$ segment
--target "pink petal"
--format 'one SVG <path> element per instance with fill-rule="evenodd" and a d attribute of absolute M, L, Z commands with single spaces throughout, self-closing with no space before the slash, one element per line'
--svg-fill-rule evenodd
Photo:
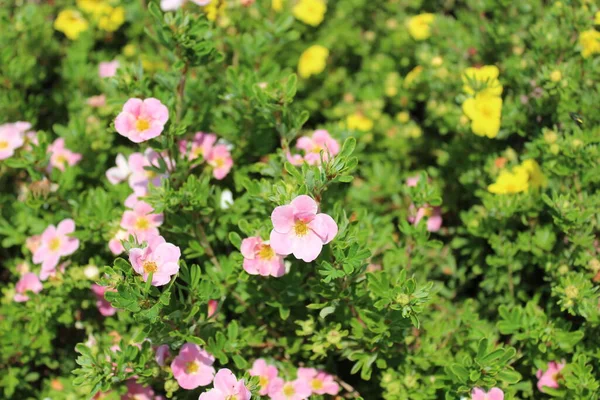
<path fill-rule="evenodd" d="M 335 221 L 327 214 L 319 213 L 315 217 L 308 225 L 311 230 L 321 238 L 323 244 L 327 244 L 334 239 L 338 232 L 338 227 Z"/>
<path fill-rule="evenodd" d="M 74 238 L 66 238 L 62 243 L 60 250 L 62 256 L 67 256 L 72 254 L 78 249 L 79 245 L 79 240 Z"/>
<path fill-rule="evenodd" d="M 125 103 L 123 107 L 123 111 L 124 111 L 131 114 L 136 117 L 140 115 L 141 110 L 143 102 L 141 99 L 135 98 L 131 98 Z"/>
<path fill-rule="evenodd" d="M 295 234 L 291 231 L 287 233 L 280 233 L 275 230 L 272 230 L 270 236 L 270 244 L 273 250 L 278 254 L 285 255 L 290 255 L 293 251 L 294 243 L 296 238 Z"/>
<path fill-rule="evenodd" d="M 216 389 L 212 389 L 208 391 L 200 394 L 200 396 L 198 400 L 227 400 L 227 396 Z"/>
<path fill-rule="evenodd" d="M 300 215 L 304 216 L 316 215 L 318 208 L 318 204 L 310 197 L 306 195 L 301 195 L 293 199 L 290 205 L 293 207 L 295 215 L 302 214 Z"/>
<path fill-rule="evenodd" d="M 240 251 L 244 258 L 251 260 L 255 259 L 255 251 L 256 247 L 263 243 L 260 237 L 250 237 L 242 240 L 241 244 Z"/>
<path fill-rule="evenodd" d="M 75 224 L 73 220 L 71 219 L 65 219 L 58 224 L 57 229 L 57 233 L 62 235 L 66 235 L 74 232 L 75 230 Z"/>
<path fill-rule="evenodd" d="M 291 231 L 295 224 L 294 217 L 294 208 L 290 205 L 286 205 L 282 206 L 279 206 L 274 209 L 271 215 L 271 219 L 273 224 L 274 230 L 280 233 L 287 233 Z M 279 253 L 282 254 L 287 254 L 285 253 Z"/>
<path fill-rule="evenodd" d="M 323 247 L 323 243 L 320 237 L 310 230 L 306 235 L 302 236 L 297 236 L 294 240 L 293 250 L 293 254 L 296 258 L 301 259 L 306 262 L 310 262 L 318 257 Z"/>
<path fill-rule="evenodd" d="M 252 275 L 258 275 L 259 273 L 259 269 L 261 261 L 256 259 L 244 259 L 243 262 L 243 267 L 246 272 Z"/>
<path fill-rule="evenodd" d="M 488 393 L 488 400 L 504 400 L 504 394 L 502 390 L 498 388 L 492 388 Z"/>
<path fill-rule="evenodd" d="M 233 373 L 228 369 L 224 368 L 225 369 L 220 369 L 217 373 L 214 378 L 214 387 L 223 393 L 227 395 L 234 394 L 233 390 L 237 383 L 237 380 Z"/>

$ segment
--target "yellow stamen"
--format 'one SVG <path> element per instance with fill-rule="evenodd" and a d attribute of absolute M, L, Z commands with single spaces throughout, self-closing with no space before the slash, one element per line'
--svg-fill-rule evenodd
<path fill-rule="evenodd" d="M 275 252 L 273 250 L 270 245 L 262 244 L 258 254 L 258 257 L 265 260 L 269 260 L 271 259 L 275 256 Z"/>
<path fill-rule="evenodd" d="M 323 388 L 323 381 L 315 378 L 316 379 L 312 379 L 311 384 L 313 390 L 319 390 Z"/>
<path fill-rule="evenodd" d="M 9 147 L 9 143 L 6 141 L 0 141 L 0 150 L 3 150 L 8 148 Z"/>
<path fill-rule="evenodd" d="M 138 217 L 134 225 L 136 230 L 146 230 L 150 228 L 150 222 L 147 218 L 143 217 Z"/>
<path fill-rule="evenodd" d="M 298 236 L 303 236 L 307 234 L 309 229 L 307 223 L 306 223 L 302 221 L 296 221 L 294 227 L 295 234 Z"/>
<path fill-rule="evenodd" d="M 147 274 L 154 273 L 158 271 L 158 267 L 156 263 L 152 261 L 145 261 L 143 264 L 143 268 L 144 270 Z"/>
<path fill-rule="evenodd" d="M 188 362 L 186 365 L 186 372 L 189 374 L 194 374 L 198 372 L 199 368 L 199 366 L 197 362 L 193 361 L 192 362 Z"/>
<path fill-rule="evenodd" d="M 52 239 L 51 240 L 49 244 L 49 249 L 52 251 L 57 251 L 60 247 L 61 243 L 60 238 L 56 237 Z"/>
<path fill-rule="evenodd" d="M 291 383 L 286 383 L 284 386 L 283 390 L 283 394 L 287 397 L 290 397 L 294 395 L 295 393 L 295 389 Z"/>
<path fill-rule="evenodd" d="M 260 386 L 263 388 L 267 387 L 269 383 L 269 379 L 265 376 L 260 376 L 259 381 Z"/>
<path fill-rule="evenodd" d="M 136 121 L 136 130 L 141 131 L 139 132 L 144 131 L 150 128 L 150 122 L 146 119 L 141 118 Z"/>

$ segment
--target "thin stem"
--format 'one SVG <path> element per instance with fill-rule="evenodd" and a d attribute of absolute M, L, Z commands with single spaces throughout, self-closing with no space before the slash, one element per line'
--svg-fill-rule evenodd
<path fill-rule="evenodd" d="M 211 261 L 219 270 L 223 270 L 208 240 L 206 233 L 202 224 L 198 223 L 197 226 L 197 235 L 200 242 L 203 247 L 204 247 L 207 254 Z"/>
<path fill-rule="evenodd" d="M 184 95 L 185 87 L 187 79 L 187 75 L 189 68 L 189 61 L 185 63 L 177 88 L 177 99 L 176 116 L 176 120 L 178 124 L 181 120 L 183 113 L 184 99 Z"/>

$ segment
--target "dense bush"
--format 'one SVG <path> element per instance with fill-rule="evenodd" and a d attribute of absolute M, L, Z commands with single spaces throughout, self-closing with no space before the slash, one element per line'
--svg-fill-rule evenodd
<path fill-rule="evenodd" d="M 600 228 L 600 13 L 596 2 L 491 1 L 326 0 L 3 0 L 0 4 L 0 221 L 2 298 L 0 316 L 0 390 L 3 398 L 26 399 L 233 399 L 295 399 L 355 398 L 374 399 L 600 399 Z"/>

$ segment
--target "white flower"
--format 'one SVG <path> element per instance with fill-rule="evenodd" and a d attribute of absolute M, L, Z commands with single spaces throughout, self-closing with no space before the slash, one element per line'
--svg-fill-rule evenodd
<path fill-rule="evenodd" d="M 232 193 L 230 190 L 226 189 L 222 191 L 220 202 L 220 208 L 224 210 L 230 208 L 233 204 L 233 198 Z"/>
<path fill-rule="evenodd" d="M 123 154 L 118 154 L 116 158 L 116 167 L 109 168 L 106 172 L 106 176 L 110 183 L 114 185 L 126 180 L 132 172 L 130 168 L 127 160 Z"/>

